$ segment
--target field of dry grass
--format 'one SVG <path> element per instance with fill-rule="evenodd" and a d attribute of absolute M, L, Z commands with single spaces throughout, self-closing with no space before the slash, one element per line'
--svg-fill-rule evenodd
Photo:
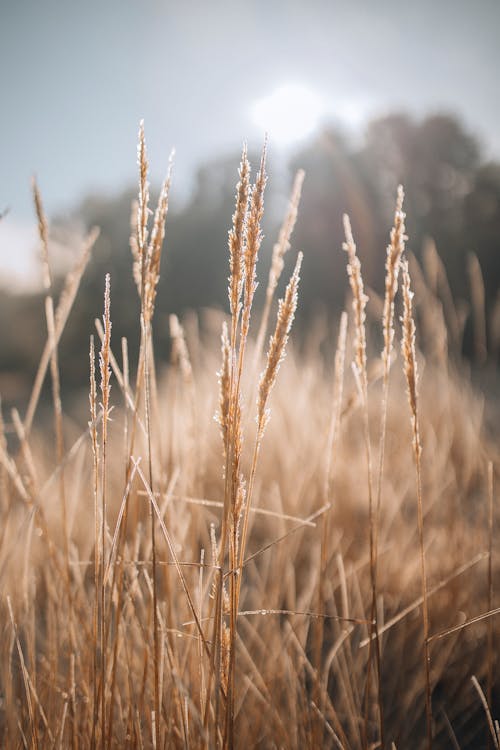
<path fill-rule="evenodd" d="M 49 259 L 50 238 L 39 193 L 35 193 L 45 274 L 47 343 L 26 415 L 3 415 L 11 429 L 0 437 L 0 573 L 1 577 L 0 744 L 6 748 L 118 748 L 179 747 L 346 748 L 499 747 L 496 605 L 495 494 L 498 446 L 483 428 L 485 403 L 446 353 L 459 333 L 451 299 L 442 299 L 412 257 L 406 260 L 403 193 L 400 188 L 387 253 L 385 299 L 368 319 L 361 268 L 347 216 L 345 252 L 353 303 L 334 331 L 317 326 L 300 348 L 288 339 L 295 314 L 300 315 L 300 253 L 278 307 L 275 299 L 298 210 L 303 174 L 298 174 L 281 234 L 275 246 L 263 314 L 252 312 L 266 180 L 264 152 L 254 183 L 244 150 L 229 241 L 229 314 L 208 313 L 201 338 L 195 318 L 171 318 L 172 362 L 165 372 L 156 367 L 151 335 L 170 184 L 169 172 L 150 222 L 147 159 L 142 126 L 139 139 L 139 194 L 131 244 L 141 326 L 140 361 L 129 364 L 127 342 L 113 340 L 113 279 L 103 279 L 104 313 L 90 344 L 89 428 L 80 433 L 64 416 L 59 396 L 64 370 L 56 349 L 95 238 L 90 236 L 57 304 L 53 298 Z M 40 386 L 46 375 L 53 383 L 54 423 L 43 428 L 36 420 Z"/>

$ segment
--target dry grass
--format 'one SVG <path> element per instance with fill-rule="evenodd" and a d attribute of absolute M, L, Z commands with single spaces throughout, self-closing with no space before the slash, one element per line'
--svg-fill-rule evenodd
<path fill-rule="evenodd" d="M 372 357 L 361 268 L 349 222 L 345 220 L 349 275 L 353 294 L 352 336 L 346 312 L 341 319 L 333 368 L 314 350 L 300 358 L 288 340 L 298 301 L 301 253 L 280 303 L 265 359 L 262 354 L 275 294 L 297 214 L 303 174 L 297 176 L 285 222 L 274 251 L 263 317 L 252 311 L 264 202 L 266 147 L 253 186 L 245 147 L 230 238 L 229 318 L 213 312 L 207 319 L 208 339 L 201 341 L 171 317 L 172 361 L 166 372 L 156 372 L 151 332 L 170 187 L 170 166 L 149 232 L 148 162 L 142 124 L 139 135 L 139 195 L 131 243 L 141 325 L 140 355 L 131 378 L 127 342 L 112 339 L 112 279 L 105 284 L 103 325 L 98 321 L 101 405 L 98 401 L 94 339 L 90 345 L 90 422 L 81 435 L 65 420 L 60 401 L 57 346 L 95 235 L 86 243 L 82 259 L 54 313 L 49 264 L 50 232 L 35 189 L 46 280 L 48 341 L 25 420 L 12 413 L 15 434 L 8 442 L 0 419 L 0 549 L 2 656 L 0 663 L 0 745 L 6 748 L 280 747 L 396 748 L 498 746 L 497 618 L 495 582 L 495 448 L 482 433 L 483 401 L 452 371 L 445 354 L 445 320 L 437 286 L 447 289 L 438 258 L 428 256 L 436 273 L 427 280 L 413 259 L 410 269 L 418 287 L 413 310 L 408 263 L 403 262 L 403 305 L 397 296 L 399 267 L 405 249 L 401 189 L 386 259 L 386 296 L 378 325 L 384 345 L 381 356 Z M 53 382 L 55 449 L 35 419 L 40 386 L 49 364 Z M 426 360 L 416 347 L 414 317 L 442 338 Z M 331 348 L 338 332 L 324 331 L 310 336 Z M 479 292 L 474 301 L 482 338 Z M 479 269 L 471 263 L 477 290 L 480 286 Z M 402 331 L 394 323 L 401 306 Z M 379 457 L 372 475 L 372 455 Z"/>

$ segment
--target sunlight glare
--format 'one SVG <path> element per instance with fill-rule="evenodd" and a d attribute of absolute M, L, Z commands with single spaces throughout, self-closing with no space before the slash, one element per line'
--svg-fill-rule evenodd
<path fill-rule="evenodd" d="M 324 99 L 316 92 L 302 85 L 294 84 L 287 84 L 277 89 L 270 94 L 254 102 L 252 109 L 252 119 L 259 128 L 268 132 L 271 139 L 276 145 L 285 147 L 310 135 L 318 126 L 325 111 Z"/>

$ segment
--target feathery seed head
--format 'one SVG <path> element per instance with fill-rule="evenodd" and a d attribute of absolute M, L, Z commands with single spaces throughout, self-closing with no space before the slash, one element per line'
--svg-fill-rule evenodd
<path fill-rule="evenodd" d="M 148 224 L 149 186 L 148 179 L 148 166 L 144 126 L 144 121 L 141 119 L 139 128 L 138 143 L 139 190 L 137 213 L 137 247 L 142 283 L 144 285 L 145 260 L 148 232 L 147 226 Z"/>
<path fill-rule="evenodd" d="M 286 289 L 284 298 L 279 301 L 279 305 L 276 325 L 274 333 L 271 337 L 267 357 L 266 366 L 260 378 L 258 397 L 257 403 L 258 409 L 257 419 L 259 435 L 262 436 L 269 417 L 267 406 L 268 399 L 275 382 L 280 365 L 285 356 L 288 338 L 296 310 L 297 302 L 298 286 L 300 278 L 300 272 L 303 256 L 302 251 L 298 255 L 294 270 Z"/>
<path fill-rule="evenodd" d="M 248 207 L 250 167 L 247 156 L 246 142 L 243 147 L 239 173 L 240 179 L 236 189 L 236 201 L 232 228 L 229 232 L 230 269 L 229 290 L 230 309 L 234 321 L 239 316 L 241 295 L 243 283 L 243 268 L 244 240 Z"/>
<path fill-rule="evenodd" d="M 415 345 L 415 325 L 413 317 L 413 304 L 412 302 L 414 294 L 411 290 L 411 283 L 407 260 L 402 261 L 402 269 L 403 315 L 401 319 L 402 325 L 402 340 L 401 344 L 404 364 L 404 368 L 407 384 L 407 390 L 411 413 L 413 432 L 414 448 L 417 454 L 421 452 L 420 442 L 418 437 L 417 410 L 417 393 L 418 375 Z"/>
<path fill-rule="evenodd" d="M 263 147 L 259 171 L 254 185 L 251 192 L 250 206 L 247 219 L 245 244 L 243 257 L 244 275 L 244 300 L 242 322 L 242 340 L 246 339 L 248 334 L 251 309 L 254 295 L 257 287 L 256 280 L 256 267 L 258 255 L 262 240 L 261 224 L 264 208 L 264 194 L 267 178 L 265 169 L 267 150 L 267 140 Z"/>
<path fill-rule="evenodd" d="M 44 289 L 48 291 L 52 284 L 49 261 L 48 240 L 48 222 L 43 207 L 40 191 L 35 176 L 32 179 L 32 188 L 34 201 L 38 224 L 38 231 L 41 244 L 41 253 L 43 280 Z"/>
<path fill-rule="evenodd" d="M 110 349 L 111 331 L 110 308 L 110 274 L 108 273 L 105 278 L 104 307 L 103 323 L 104 327 L 104 334 L 99 357 L 100 364 L 101 384 L 103 416 L 106 419 L 109 413 L 110 378 L 111 373 L 110 366 Z"/>
<path fill-rule="evenodd" d="M 385 296 L 384 300 L 383 321 L 384 348 L 382 354 L 385 369 L 387 372 L 391 354 L 394 335 L 394 301 L 398 286 L 398 278 L 401 259 L 404 251 L 406 237 L 405 232 L 405 214 L 402 209 L 404 197 L 403 187 L 399 184 L 397 194 L 397 199 L 394 223 L 390 236 L 390 242 L 387 247 L 386 256 Z"/>
<path fill-rule="evenodd" d="M 154 311 L 154 307 L 156 296 L 157 286 L 160 276 L 160 268 L 161 258 L 165 233 L 165 226 L 169 202 L 169 196 L 173 159 L 173 151 L 169 159 L 169 164 L 166 177 L 162 185 L 155 214 L 151 237 L 147 252 L 144 291 L 144 313 L 147 321 L 151 321 Z"/>
<path fill-rule="evenodd" d="M 346 213 L 343 218 L 346 241 L 343 244 L 343 249 L 348 253 L 348 261 L 347 270 L 353 298 L 352 307 L 353 307 L 355 322 L 355 363 L 358 370 L 363 388 L 363 393 L 365 396 L 367 385 L 366 362 L 366 337 L 365 326 L 366 314 L 365 310 L 368 299 L 364 292 L 364 288 L 361 270 L 361 265 L 357 255 L 350 222 L 349 218 Z"/>

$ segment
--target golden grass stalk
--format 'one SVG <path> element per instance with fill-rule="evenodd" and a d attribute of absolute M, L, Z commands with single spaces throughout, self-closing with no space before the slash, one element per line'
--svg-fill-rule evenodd
<path fill-rule="evenodd" d="M 379 712 L 379 727 L 382 745 L 384 744 L 384 729 L 382 703 L 380 687 L 380 648 L 376 607 L 373 603 L 376 593 L 376 570 L 377 566 L 376 549 L 376 510 L 373 503 L 371 446 L 369 430 L 368 401 L 368 386 L 365 321 L 368 298 L 365 294 L 360 262 L 354 241 L 349 217 L 344 215 L 345 242 L 342 247 L 348 256 L 347 271 L 352 294 L 352 304 L 354 315 L 355 338 L 354 345 L 354 371 L 359 388 L 363 405 L 364 421 L 364 436 L 367 472 L 369 525 L 370 573 L 372 592 L 372 614 L 370 627 L 376 638 L 370 639 L 365 690 L 364 746 L 368 744 L 369 699 L 371 683 L 372 647 L 374 642 L 377 673 L 378 687 L 377 691 Z"/>
<path fill-rule="evenodd" d="M 230 527 L 231 531 L 230 538 L 231 551 L 230 558 L 230 566 L 234 571 L 238 564 L 237 546 L 238 542 L 237 538 L 245 494 L 240 466 L 243 441 L 241 411 L 241 382 L 252 307 L 256 286 L 256 266 L 260 247 L 262 240 L 261 224 L 264 208 L 264 194 L 267 180 L 266 169 L 267 143 L 265 141 L 262 152 L 260 166 L 251 193 L 245 228 L 245 239 L 243 249 L 243 276 L 244 292 L 238 355 L 237 372 L 232 374 L 230 437 L 232 450 L 231 465 Z M 234 635 L 236 627 L 235 618 L 236 614 L 233 606 L 231 613 L 234 621 L 231 627 L 231 643 L 234 651 Z M 233 604 L 235 600 L 236 587 L 232 576 Z"/>
<path fill-rule="evenodd" d="M 45 214 L 39 189 L 34 177 L 32 185 L 35 208 L 37 217 L 41 251 L 43 285 L 45 290 L 45 309 L 50 355 L 50 366 L 54 415 L 54 425 L 56 440 L 56 453 L 59 470 L 58 476 L 59 482 L 59 495 L 61 508 L 63 541 L 66 570 L 66 584 L 69 607 L 69 631 L 70 649 L 73 654 L 75 650 L 75 638 L 73 620 L 73 598 L 71 590 L 71 576 L 69 546 L 69 533 L 67 517 L 67 509 L 64 465 L 63 461 L 64 455 L 63 412 L 61 398 L 60 378 L 56 332 L 56 325 L 49 258 L 48 222 Z M 71 724 L 74 744 L 76 730 L 74 713 L 71 706 Z"/>
<path fill-rule="evenodd" d="M 330 496 L 331 483 L 334 461 L 334 449 L 337 435 L 340 427 L 345 365 L 345 357 L 347 337 L 347 330 L 348 318 L 347 313 L 343 310 L 340 320 L 334 367 L 334 383 L 331 414 L 327 441 L 326 454 L 326 459 L 323 494 L 326 502 Z"/>
<path fill-rule="evenodd" d="M 90 259 L 93 247 L 99 235 L 99 230 L 94 228 L 84 240 L 81 253 L 74 267 L 68 274 L 65 280 L 63 289 L 55 313 L 55 328 L 54 343 L 48 337 L 41 357 L 24 420 L 24 427 L 28 437 L 31 430 L 33 420 L 39 400 L 44 378 L 51 359 L 52 345 L 58 345 L 76 297 L 82 276 Z"/>
<path fill-rule="evenodd" d="M 11 411 L 12 421 L 17 436 L 19 441 L 21 451 L 28 474 L 25 481 L 29 481 L 30 485 L 30 494 L 34 497 L 36 497 L 38 489 L 38 477 L 32 453 L 23 424 L 17 409 L 13 408 Z"/>
<path fill-rule="evenodd" d="M 494 724 L 491 714 L 491 710 L 483 691 L 475 675 L 472 675 L 471 680 L 478 694 L 486 714 L 490 735 L 496 750 L 500 750 L 500 734 L 498 731 L 498 725 L 496 721 Z"/>
<path fill-rule="evenodd" d="M 57 461 L 60 465 L 59 480 L 59 487 L 66 561 L 68 569 L 68 588 L 69 586 L 69 549 L 65 487 L 64 474 L 62 463 L 64 452 L 64 445 L 62 415 L 62 406 L 60 392 L 60 380 L 56 336 L 56 330 L 52 289 L 52 281 L 49 262 L 48 223 L 44 211 L 40 192 L 35 178 L 33 178 L 32 185 L 35 208 L 38 222 L 38 228 L 41 248 L 42 271 L 44 288 L 46 293 L 45 302 L 45 308 L 50 352 L 50 364 L 54 413 L 54 423 L 56 438 L 56 449 Z"/>
<path fill-rule="evenodd" d="M 240 392 L 235 402 L 233 392 L 231 396 L 231 406 L 234 410 L 230 441 L 233 454 L 231 483 L 232 499 L 231 506 L 228 510 L 230 515 L 227 523 L 230 529 L 230 562 L 231 570 L 228 684 L 224 747 L 232 747 L 234 743 L 234 690 L 235 650 L 237 621 L 241 588 L 241 575 L 248 531 L 249 513 L 260 447 L 269 416 L 267 404 L 281 364 L 284 358 L 289 334 L 296 310 L 299 275 L 303 255 L 299 253 L 295 268 L 286 290 L 284 299 L 280 300 L 275 331 L 270 341 L 266 367 L 261 377 L 257 402 L 258 411 L 257 420 L 257 431 L 247 491 L 239 467 L 242 445 Z M 265 152 L 261 164 L 261 175 L 265 161 Z"/>
<path fill-rule="evenodd" d="M 7 596 L 7 604 L 19 658 L 25 691 L 26 700 L 28 707 L 30 721 L 31 739 L 31 746 L 36 750 L 38 750 L 39 745 L 37 725 L 38 725 L 35 715 L 29 676 L 25 663 L 24 657 L 18 635 L 10 598 L 11 597 Z"/>
<path fill-rule="evenodd" d="M 90 415 L 89 427 L 93 460 L 93 488 L 94 510 L 94 585 L 95 591 L 93 613 L 93 637 L 94 641 L 93 664 L 93 715 L 91 747 L 96 748 L 96 736 L 99 711 L 97 686 L 98 682 L 99 658 L 100 649 L 99 636 L 99 611 L 100 589 L 100 555 L 99 522 L 99 449 L 97 431 L 97 390 L 95 370 L 95 353 L 94 338 L 91 334 L 89 351 L 90 371 L 90 386 L 89 393 Z"/>
<path fill-rule="evenodd" d="M 140 384 L 143 379 L 145 400 L 145 422 L 147 442 L 150 487 L 154 492 L 151 413 L 151 370 L 150 351 L 151 327 L 157 286 L 159 279 L 161 257 L 165 233 L 165 223 L 167 215 L 173 153 L 170 158 L 166 177 L 162 186 L 154 219 L 151 238 L 148 244 L 148 207 L 149 199 L 148 166 L 143 120 L 140 122 L 138 152 L 139 178 L 139 189 L 137 223 L 137 243 L 131 247 L 136 253 L 136 268 L 134 274 L 136 279 L 140 278 L 141 324 L 141 336 L 140 359 L 138 370 L 138 386 L 136 392 L 136 408 L 140 392 Z M 160 717 L 159 635 L 158 606 L 157 560 L 155 522 L 155 515 L 150 505 L 152 569 L 154 668 L 154 732 L 156 747 L 160 747 L 161 732 Z M 121 603 L 122 580 L 121 578 L 119 597 Z"/>
<path fill-rule="evenodd" d="M 122 358 L 123 380 L 123 390 L 125 414 L 124 425 L 124 440 L 125 462 L 125 479 L 127 479 L 129 458 L 128 460 L 129 424 L 129 402 L 127 396 L 129 389 L 129 365 L 128 342 L 127 337 L 122 337 Z"/>
<path fill-rule="evenodd" d="M 126 400 L 132 407 L 132 424 L 129 431 L 128 421 L 126 431 L 131 436 L 127 452 L 126 479 L 128 483 L 132 467 L 131 456 L 134 450 L 137 422 L 143 427 L 147 442 L 150 487 L 154 487 L 153 474 L 151 413 L 151 382 L 154 378 L 154 366 L 152 362 L 151 327 L 157 288 L 160 276 L 160 265 L 164 239 L 173 161 L 173 151 L 170 156 L 166 177 L 162 185 L 154 217 L 151 235 L 148 243 L 149 196 L 148 163 L 143 120 L 140 122 L 138 142 L 139 190 L 136 217 L 132 222 L 133 236 L 130 243 L 134 261 L 133 273 L 140 297 L 141 309 L 141 339 L 135 399 L 129 399 L 128 384 L 122 380 Z M 156 746 L 160 745 L 161 728 L 160 724 L 159 669 L 159 653 L 157 597 L 157 571 L 155 526 L 154 513 L 150 507 L 151 542 L 153 563 L 152 577 L 155 705 L 153 722 Z M 114 708 L 113 696 L 115 687 L 123 591 L 123 567 L 121 563 L 121 553 L 125 539 L 128 516 L 128 500 L 127 496 L 118 545 L 117 558 L 120 562 L 118 580 L 115 580 L 116 565 L 113 569 L 111 591 L 116 590 L 116 610 L 115 637 L 111 678 L 111 700 L 108 743 L 111 742 Z M 143 389 L 145 396 L 145 425 L 140 421 L 139 406 Z M 118 377 L 119 368 L 110 354 L 113 368 Z"/>
<path fill-rule="evenodd" d="M 404 369 L 406 379 L 411 421 L 413 450 L 416 472 L 418 525 L 420 556 L 423 620 L 423 641 L 425 680 L 427 739 L 427 746 L 430 750 L 432 743 L 432 715 L 430 669 L 429 638 L 429 622 L 427 592 L 426 568 L 424 544 L 424 527 L 421 464 L 421 456 L 422 450 L 420 438 L 418 411 L 418 375 L 415 345 L 415 325 L 413 317 L 412 301 L 413 297 L 407 259 L 402 261 L 402 281 L 403 304 L 402 331 L 402 349 Z"/>
<path fill-rule="evenodd" d="M 235 209 L 232 219 L 232 226 L 228 236 L 230 273 L 228 291 L 231 316 L 230 351 L 229 417 L 226 435 L 224 479 L 225 483 L 224 496 L 224 508 L 222 520 L 221 539 L 219 552 L 222 564 L 226 549 L 231 498 L 235 498 L 236 492 L 232 478 L 238 476 L 239 458 L 234 452 L 238 445 L 238 441 L 233 439 L 233 434 L 241 431 L 241 419 L 238 426 L 236 421 L 240 412 L 239 378 L 237 374 L 237 331 L 242 306 L 241 299 L 244 282 L 246 229 L 248 212 L 250 167 L 247 156 L 247 147 L 244 143 L 239 170 L 239 181 L 236 188 Z"/>
<path fill-rule="evenodd" d="M 389 393 L 389 379 L 394 336 L 394 302 L 398 287 L 398 280 L 400 265 L 405 245 L 405 215 L 403 211 L 404 191 L 400 184 L 398 188 L 394 224 L 390 236 L 390 242 L 387 247 L 385 270 L 385 290 L 383 314 L 383 332 L 384 344 L 382 352 L 383 376 L 378 474 L 374 537 L 374 553 L 375 567 L 372 584 L 372 601 L 371 620 L 376 622 L 376 629 L 378 633 L 377 604 L 377 586 L 378 542 L 379 524 L 384 468 L 388 403 Z M 380 719 L 383 727 L 383 712 L 381 682 L 381 671 L 379 664 L 378 675 L 379 683 L 378 688 Z M 379 649 L 378 642 L 375 647 Z"/>
<path fill-rule="evenodd" d="M 268 406 L 270 395 L 275 384 L 280 366 L 286 355 L 286 346 L 296 310 L 298 298 L 298 288 L 303 254 L 299 252 L 294 270 L 287 286 L 284 297 L 279 303 L 275 330 L 270 339 L 265 368 L 260 379 L 257 401 L 257 432 L 248 487 L 247 500 L 244 514 L 241 538 L 239 567 L 243 562 L 248 530 L 248 521 L 259 451 L 270 414 Z"/>
<path fill-rule="evenodd" d="M 280 230 L 277 242 L 274 244 L 271 263 L 266 291 L 266 296 L 259 329 L 256 341 L 255 354 L 255 369 L 261 354 L 267 330 L 269 318 L 273 297 L 284 267 L 284 256 L 289 251 L 291 238 L 296 222 L 305 173 L 301 168 L 296 173 L 286 215 Z"/>
<path fill-rule="evenodd" d="M 107 462 L 108 424 L 110 413 L 111 370 L 110 365 L 111 326 L 110 311 L 110 276 L 108 273 L 105 278 L 104 305 L 103 325 L 104 329 L 104 337 L 99 356 L 100 374 L 101 378 L 100 383 L 102 400 L 101 405 L 102 418 L 101 425 L 101 441 L 102 445 L 101 456 L 101 496 L 99 585 L 100 591 L 100 627 L 99 642 L 101 658 L 100 662 L 101 670 L 101 746 L 104 750 L 106 739 L 106 640 L 105 607 L 106 602 L 105 593 L 104 570 L 106 555 L 107 494 Z"/>
<path fill-rule="evenodd" d="M 348 318 L 347 313 L 343 311 L 340 319 L 337 346 L 335 354 L 332 405 L 326 447 L 326 456 L 323 489 L 323 497 L 326 503 L 330 501 L 331 487 L 337 435 L 340 427 L 345 365 L 345 358 Z M 318 581 L 318 599 L 317 610 L 319 614 L 324 613 L 328 575 L 327 570 L 331 529 L 331 506 L 320 521 L 322 526 L 320 556 L 321 574 Z M 314 664 L 319 675 L 322 671 L 321 652 L 324 641 L 324 619 L 320 617 L 315 625 L 314 642 Z M 316 693 L 316 700 L 319 706 L 323 709 L 324 693 L 318 681 Z M 321 734 L 317 738 L 317 742 L 321 742 Z M 322 732 L 320 724 L 318 731 Z"/>
<path fill-rule="evenodd" d="M 236 202 L 232 228 L 229 233 L 230 274 L 228 291 L 231 315 L 231 325 L 229 366 L 229 402 L 226 416 L 220 415 L 220 419 L 226 423 L 225 436 L 224 505 L 219 553 L 221 566 L 225 556 L 229 533 L 229 544 L 228 548 L 230 569 L 235 572 L 237 565 L 237 531 L 240 527 L 236 512 L 241 512 L 242 478 L 240 467 L 243 442 L 241 404 L 241 382 L 253 300 L 256 287 L 256 265 L 262 238 L 261 229 L 265 185 L 267 180 L 265 171 L 266 142 L 263 149 L 259 171 L 251 192 L 249 186 L 250 168 L 247 157 L 246 143 L 243 148 L 239 172 L 239 182 L 236 189 Z M 226 719 L 224 735 L 224 743 L 232 746 L 234 706 L 234 652 L 236 631 L 237 587 L 233 572 L 230 578 L 230 613 Z M 220 639 L 217 645 L 220 662 L 224 645 Z M 237 332 L 241 314 L 241 323 L 239 347 L 237 343 Z M 214 623 L 214 638 L 216 625 L 221 614 L 217 613 Z"/>

